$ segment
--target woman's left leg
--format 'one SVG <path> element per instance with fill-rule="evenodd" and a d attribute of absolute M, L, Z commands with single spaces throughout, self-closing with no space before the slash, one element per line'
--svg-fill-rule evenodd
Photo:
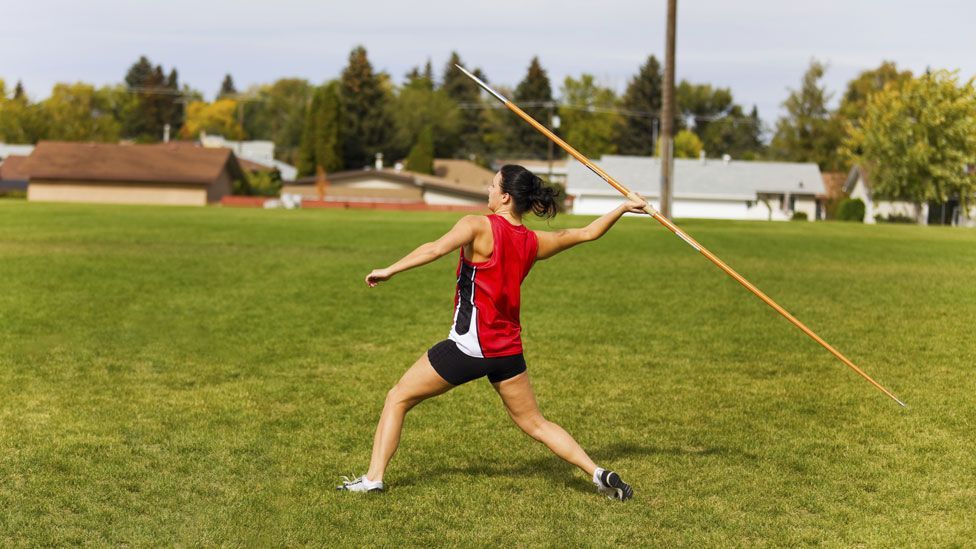
<path fill-rule="evenodd" d="M 374 438 L 371 461 L 366 478 L 377 483 L 382 480 L 386 468 L 397 449 L 405 415 L 412 407 L 426 399 L 444 393 L 454 387 L 442 378 L 431 365 L 425 352 L 403 375 L 396 385 L 388 392 Z"/>

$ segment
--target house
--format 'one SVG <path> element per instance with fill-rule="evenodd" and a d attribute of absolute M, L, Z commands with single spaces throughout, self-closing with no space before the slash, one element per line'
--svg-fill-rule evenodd
<path fill-rule="evenodd" d="M 500 159 L 492 162 L 492 168 L 497 172 L 504 165 L 509 164 L 520 165 L 531 171 L 536 175 L 552 183 L 566 185 L 568 160 L 566 159 L 553 160 L 551 163 L 547 160 L 531 159 Z"/>
<path fill-rule="evenodd" d="M 234 181 L 243 177 L 243 173 L 233 153 L 228 149 L 211 149 L 183 144 L 130 145 L 41 141 L 28 159 L 26 168 L 29 174 L 28 201 L 86 202 L 135 204 L 194 205 L 201 206 L 218 201 L 225 195 L 230 194 Z"/>
<path fill-rule="evenodd" d="M 842 189 L 850 198 L 863 200 L 865 207 L 865 223 L 872 224 L 880 220 L 898 217 L 915 219 L 917 223 L 923 224 L 928 214 L 928 205 L 904 201 L 890 200 L 875 196 L 871 189 L 866 172 L 860 166 L 854 166 L 850 171 Z"/>
<path fill-rule="evenodd" d="M 28 184 L 28 175 L 26 169 L 27 156 L 14 155 L 10 155 L 0 162 L 0 193 L 4 193 L 10 191 L 26 191 Z"/>
<path fill-rule="evenodd" d="M 965 226 L 971 227 L 976 226 L 976 206 L 967 215 L 958 199 L 951 199 L 944 203 L 933 202 L 925 203 L 916 203 L 905 201 L 892 200 L 875 195 L 872 191 L 868 172 L 859 166 L 855 166 L 850 171 L 844 185 L 844 191 L 852 198 L 861 199 L 865 204 L 865 215 L 864 222 L 870 224 L 895 218 L 912 219 L 919 224 Z"/>
<path fill-rule="evenodd" d="M 487 205 L 487 186 L 494 174 L 475 165 L 467 166 L 459 163 L 468 161 L 435 161 L 435 170 L 444 176 L 423 174 L 396 168 L 379 167 L 330 173 L 327 177 L 328 185 L 325 195 L 325 201 L 452 206 L 465 206 L 478 207 Z M 315 176 L 311 176 L 284 183 L 281 192 L 285 194 L 296 194 L 307 200 L 319 199 Z"/>
<path fill-rule="evenodd" d="M 13 155 L 20 156 L 29 156 L 32 152 L 34 148 L 34 145 L 28 144 L 9 144 L 0 142 L 0 161 L 2 161 L 8 157 Z"/>
<path fill-rule="evenodd" d="M 823 219 L 823 207 L 817 197 L 826 193 L 818 165 L 811 163 L 736 161 L 726 158 L 720 160 L 704 159 L 674 159 L 672 215 L 677 217 L 756 220 L 790 220 L 795 213 L 804 212 L 809 220 Z M 619 182 L 658 205 L 660 197 L 660 157 L 606 155 L 594 162 Z M 567 193 L 574 196 L 573 214 L 604 214 L 620 203 L 622 196 L 602 179 L 576 160 L 570 160 L 567 169 Z"/>
<path fill-rule="evenodd" d="M 269 171 L 277 168 L 283 181 L 293 181 L 297 176 L 297 168 L 274 158 L 275 143 L 271 141 L 265 140 L 237 141 L 226 140 L 223 136 L 200 133 L 200 144 L 207 148 L 226 148 L 232 150 L 240 161 L 247 161 L 254 165 L 263 166 L 264 170 L 250 170 L 254 171 Z"/>

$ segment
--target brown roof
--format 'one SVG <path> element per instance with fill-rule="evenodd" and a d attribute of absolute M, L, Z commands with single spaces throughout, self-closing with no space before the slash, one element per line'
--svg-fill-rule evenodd
<path fill-rule="evenodd" d="M 490 184 L 495 174 L 496 173 L 468 160 L 448 159 L 434 159 L 434 175 L 447 181 L 452 183 L 469 187 L 475 190 L 482 190 Z"/>
<path fill-rule="evenodd" d="M 826 197 L 831 199 L 841 197 L 844 191 L 843 187 L 848 176 L 848 174 L 844 172 L 822 172 L 822 177 L 826 193 L 825 194 Z"/>
<path fill-rule="evenodd" d="M 227 149 L 210 149 L 182 144 L 128 145 L 41 141 L 29 158 L 28 167 L 31 180 L 66 180 L 156 182 L 199 184 L 213 184 L 225 169 L 231 170 L 231 177 L 242 177 L 241 168 L 232 152 Z"/>
<path fill-rule="evenodd" d="M 328 179 L 332 185 L 364 177 L 379 177 L 386 180 L 410 185 L 449 191 L 473 198 L 488 198 L 487 185 L 454 182 L 434 175 L 422 174 L 405 170 L 397 170 L 389 168 L 378 170 L 373 169 L 361 170 L 350 170 L 328 174 Z M 313 175 L 295 180 L 291 185 L 315 185 L 315 179 Z M 333 194 L 334 187 L 330 187 L 329 193 Z"/>
<path fill-rule="evenodd" d="M 28 174 L 26 170 L 27 156 L 15 155 L 9 155 L 0 165 L 0 180 L 15 181 L 28 181 Z"/>

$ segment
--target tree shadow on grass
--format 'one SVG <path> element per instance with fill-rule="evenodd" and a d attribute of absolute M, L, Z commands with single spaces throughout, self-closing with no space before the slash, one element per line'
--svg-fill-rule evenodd
<path fill-rule="evenodd" d="M 542 478 L 553 484 L 588 492 L 593 490 L 592 483 L 575 472 L 575 467 L 553 455 L 528 460 L 505 464 L 475 462 L 456 466 L 436 465 L 429 470 L 409 474 L 396 480 L 397 486 L 409 486 L 427 483 L 434 479 L 457 475 L 475 477 L 508 478 L 512 479 L 529 477 Z M 733 448 L 713 446 L 660 447 L 621 442 L 607 446 L 592 448 L 588 453 L 599 464 L 612 468 L 615 460 L 634 457 L 668 456 L 690 458 L 715 458 L 733 461 L 757 461 L 759 456 Z"/>

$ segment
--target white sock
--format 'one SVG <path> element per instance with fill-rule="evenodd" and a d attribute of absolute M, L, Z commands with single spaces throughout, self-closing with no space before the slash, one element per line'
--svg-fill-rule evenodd
<path fill-rule="evenodd" d="M 382 486 L 382 481 L 373 481 L 369 479 L 368 479 L 364 474 L 362 478 L 363 480 L 363 484 L 368 488 L 375 488 L 381 486 Z"/>
<path fill-rule="evenodd" d="M 604 471 L 604 469 L 597 467 L 593 475 L 593 483 L 599 486 L 603 486 L 602 482 L 601 477 Z"/>

